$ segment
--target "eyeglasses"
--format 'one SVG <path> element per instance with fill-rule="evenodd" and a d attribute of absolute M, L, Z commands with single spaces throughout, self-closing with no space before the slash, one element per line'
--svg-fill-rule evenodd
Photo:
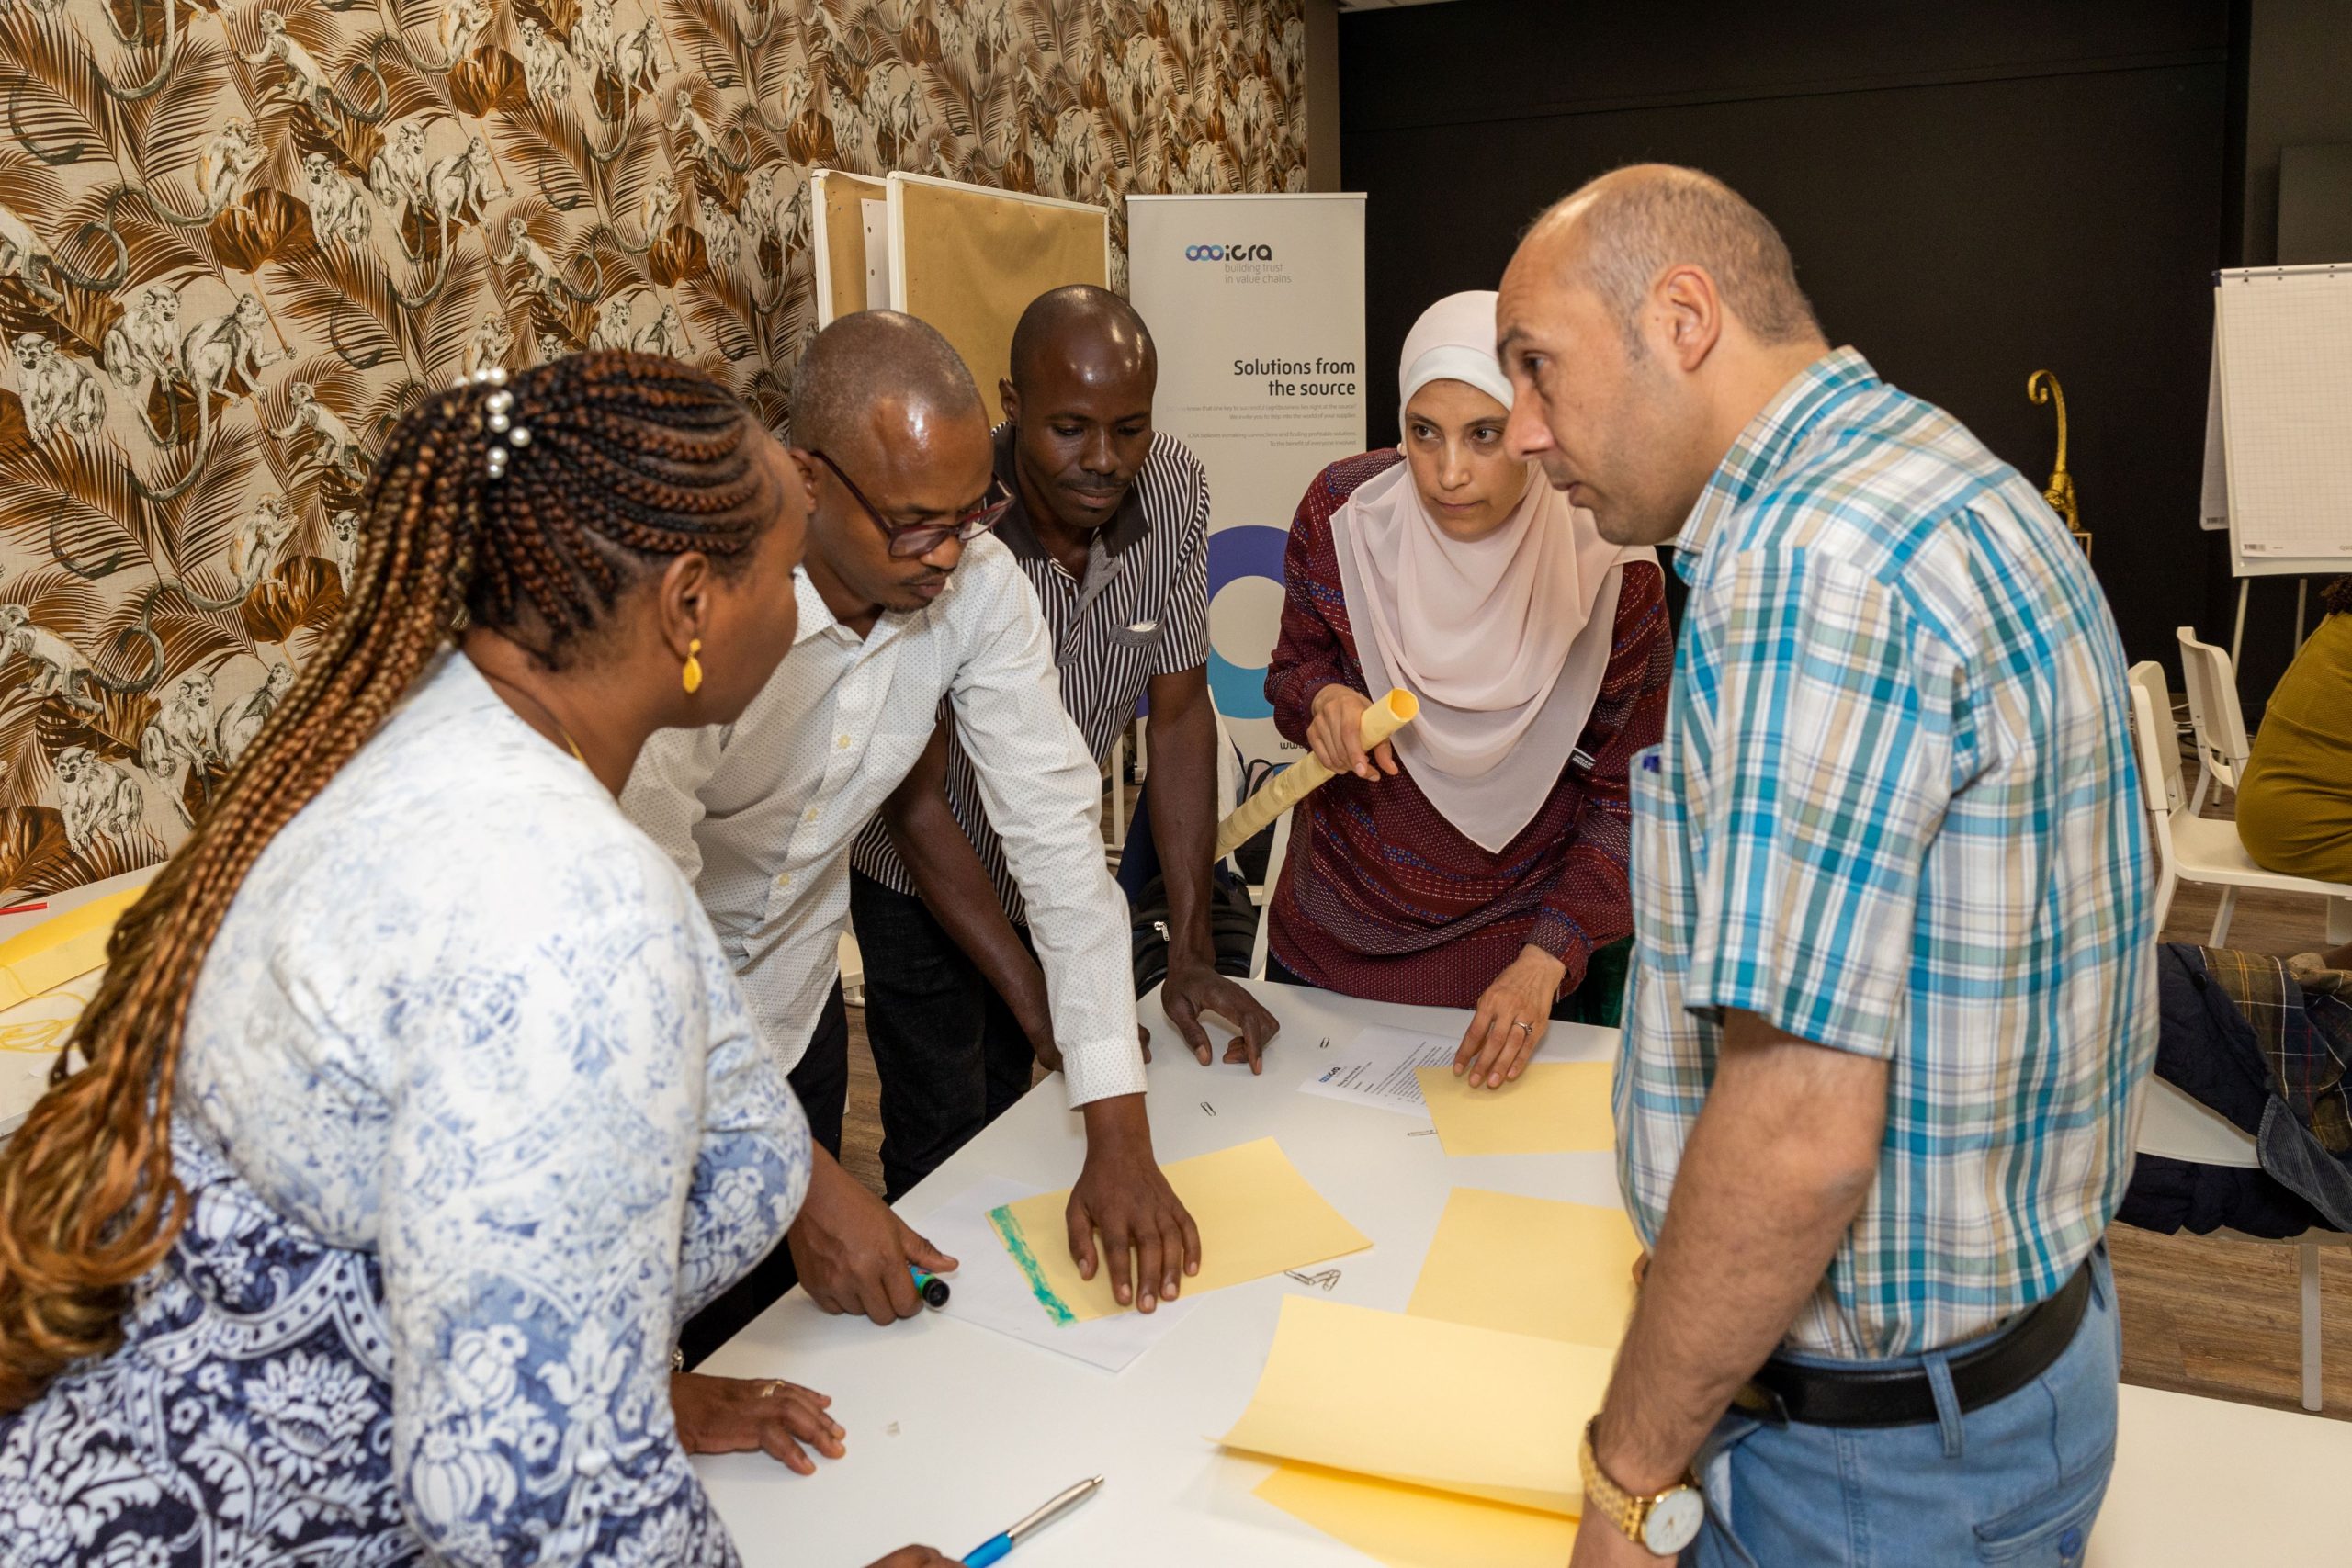
<path fill-rule="evenodd" d="M 978 504 L 946 523 L 908 523 L 891 519 L 867 499 L 835 461 L 820 450 L 808 449 L 808 455 L 828 468 L 887 537 L 889 556 L 896 558 L 916 558 L 928 554 L 951 536 L 967 543 L 996 527 L 1014 499 L 1001 479 L 992 478 L 990 487 Z"/>

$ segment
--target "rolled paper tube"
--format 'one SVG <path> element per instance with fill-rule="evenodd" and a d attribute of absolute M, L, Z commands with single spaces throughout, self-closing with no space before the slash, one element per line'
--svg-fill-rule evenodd
<path fill-rule="evenodd" d="M 1217 858 L 1229 853 L 1332 776 L 1332 772 L 1309 754 L 1283 771 L 1227 817 L 1219 826 L 1216 852 Z M 1360 739 L 1367 753 L 1417 716 L 1419 701 L 1408 689 L 1394 689 L 1364 711 L 1360 723 Z"/>

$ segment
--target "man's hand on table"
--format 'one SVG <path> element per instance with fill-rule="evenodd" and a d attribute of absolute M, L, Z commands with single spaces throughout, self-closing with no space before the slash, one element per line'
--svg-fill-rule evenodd
<path fill-rule="evenodd" d="M 1093 1101 L 1084 1106 L 1088 1154 L 1066 1211 L 1069 1246 L 1083 1279 L 1091 1280 L 1100 1268 L 1108 1268 L 1116 1301 L 1150 1314 L 1160 1301 L 1178 1298 L 1181 1276 L 1198 1274 L 1202 1249 L 1197 1228 L 1153 1158 L 1143 1095 L 1134 1094 Z"/>
<path fill-rule="evenodd" d="M 1500 973 L 1478 999 L 1473 1019 L 1457 1051 L 1454 1066 L 1455 1076 L 1467 1075 L 1469 1087 L 1496 1089 L 1520 1077 L 1548 1032 L 1550 1014 L 1566 965 L 1544 951 L 1531 944 Z"/>
<path fill-rule="evenodd" d="M 907 1546 L 871 1564 L 869 1568 L 959 1568 L 962 1560 L 950 1558 L 934 1549 L 925 1546 Z"/>
<path fill-rule="evenodd" d="M 800 1284 L 820 1309 L 830 1314 L 862 1313 L 881 1326 L 923 1311 L 909 1265 L 934 1273 L 953 1272 L 959 1264 L 915 1232 L 832 1159 L 819 1154 L 807 1199 L 786 1236 Z"/>
<path fill-rule="evenodd" d="M 844 1455 L 843 1429 L 826 1414 L 831 1398 L 797 1384 L 778 1380 L 745 1380 L 673 1372 L 671 1396 L 680 1442 L 689 1455 L 764 1451 L 797 1474 L 814 1474 L 815 1464 L 802 1446 L 806 1444 L 830 1459 Z"/>
<path fill-rule="evenodd" d="M 1201 1065 L 1210 1065 L 1214 1047 L 1199 1016 L 1213 1011 L 1240 1031 L 1227 1044 L 1224 1059 L 1228 1064 L 1247 1062 L 1253 1075 L 1262 1073 L 1262 1048 L 1280 1028 L 1272 1015 L 1238 982 L 1216 971 L 1212 964 L 1193 955 L 1179 957 L 1172 953 L 1161 993 L 1161 1007 Z"/>

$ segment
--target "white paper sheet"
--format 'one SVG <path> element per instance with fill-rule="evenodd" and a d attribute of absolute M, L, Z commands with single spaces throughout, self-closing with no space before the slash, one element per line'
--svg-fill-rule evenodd
<path fill-rule="evenodd" d="M 1361 1029 L 1352 1039 L 1330 1048 L 1319 1072 L 1300 1084 L 1301 1091 L 1426 1120 L 1429 1113 L 1415 1074 L 1420 1066 L 1451 1066 L 1460 1044 L 1460 1036 L 1442 1036 L 1376 1024 Z"/>
<path fill-rule="evenodd" d="M 1135 1313 L 1057 1326 L 1049 1320 L 986 1217 L 991 1210 L 1046 1190 L 991 1176 L 974 1182 L 910 1224 L 933 1245 L 959 1260 L 958 1271 L 945 1276 L 952 1296 L 940 1314 L 1063 1354 L 1111 1372 L 1118 1372 L 1167 1335 L 1194 1304 L 1183 1296 L 1148 1314 Z"/>

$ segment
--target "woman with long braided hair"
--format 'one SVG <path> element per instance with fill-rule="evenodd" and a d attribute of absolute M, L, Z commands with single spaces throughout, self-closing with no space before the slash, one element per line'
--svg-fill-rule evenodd
<path fill-rule="evenodd" d="M 46 1095 L 0 1158 L 0 1556 L 13 1568 L 84 1564 L 733 1562 L 736 1555 L 686 1462 L 668 1390 L 674 1326 L 774 1246 L 806 1190 L 807 1123 L 751 1030 L 726 957 L 686 883 L 614 802 L 649 734 L 735 718 L 791 646 L 808 476 L 721 385 L 670 360 L 595 353 L 432 394 L 392 432 L 371 484 L 349 607 L 184 847 L 113 934 L 108 972 Z M 775 1384 L 801 1438 L 834 1454 L 841 1438 L 814 1394 Z"/>

